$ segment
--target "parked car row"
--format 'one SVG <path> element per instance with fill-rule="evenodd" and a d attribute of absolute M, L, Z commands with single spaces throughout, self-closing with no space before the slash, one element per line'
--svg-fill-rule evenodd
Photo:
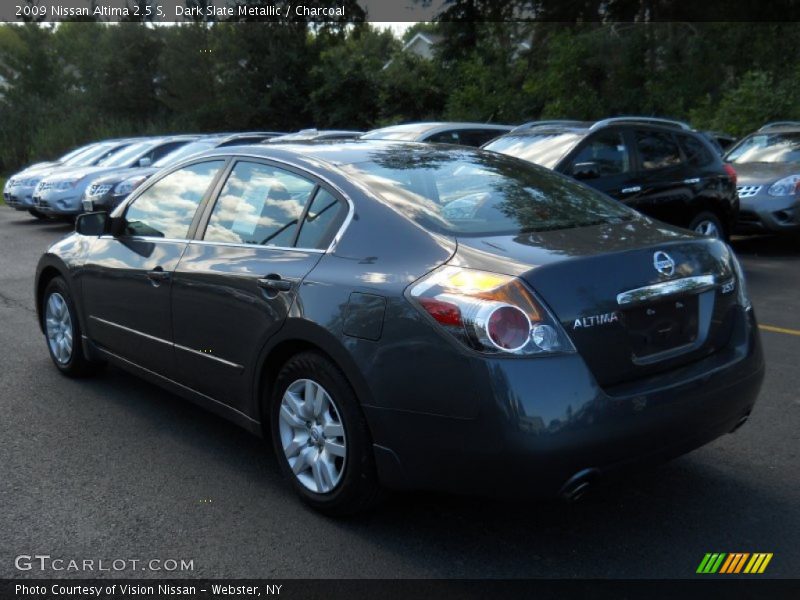
<path fill-rule="evenodd" d="M 570 120 L 535 121 L 516 126 L 474 123 L 425 122 L 396 125 L 369 131 L 305 129 L 294 133 L 249 132 L 108 140 L 81 147 L 53 162 L 36 164 L 9 179 L 3 192 L 7 205 L 26 211 L 39 218 L 58 216 L 73 217 L 83 211 L 111 210 L 153 174 L 198 152 L 220 147 L 258 143 L 271 144 L 355 139 L 454 144 L 477 147 L 513 156 L 572 177 L 649 216 L 708 236 L 726 238 L 733 233 L 800 231 L 798 196 L 800 177 L 800 122 L 774 122 L 739 141 L 719 132 L 699 131 L 680 121 L 647 117 L 616 117 L 593 122 Z"/>

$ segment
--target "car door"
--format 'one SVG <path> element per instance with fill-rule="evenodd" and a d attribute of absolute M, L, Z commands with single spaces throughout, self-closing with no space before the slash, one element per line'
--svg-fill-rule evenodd
<path fill-rule="evenodd" d="M 637 155 L 638 172 L 635 185 L 636 191 L 623 200 L 630 206 L 651 217 L 673 224 L 684 225 L 683 216 L 692 196 L 692 180 L 687 175 L 685 161 L 673 132 L 654 128 L 637 127 L 633 131 L 635 151 Z"/>
<path fill-rule="evenodd" d="M 624 131 L 620 129 L 604 129 L 589 136 L 566 158 L 558 170 L 619 200 L 625 200 L 636 193 L 635 173 L 632 156 Z"/>
<path fill-rule="evenodd" d="M 139 194 L 124 210 L 124 229 L 117 235 L 103 235 L 93 242 L 81 279 L 88 335 L 96 344 L 126 360 L 162 375 L 170 376 L 174 370 L 170 293 L 172 274 L 187 245 L 190 231 L 200 215 L 198 209 L 224 163 L 224 160 L 207 160 L 188 165 L 172 172 L 154 182 Z"/>
<path fill-rule="evenodd" d="M 347 211 L 345 202 L 304 174 L 255 159 L 238 159 L 219 183 L 215 201 L 207 207 L 204 219 L 176 269 L 173 284 L 173 324 L 179 381 L 195 390 L 244 412 L 259 353 L 268 339 L 281 327 L 293 304 L 300 281 L 316 264 L 338 229 Z"/>

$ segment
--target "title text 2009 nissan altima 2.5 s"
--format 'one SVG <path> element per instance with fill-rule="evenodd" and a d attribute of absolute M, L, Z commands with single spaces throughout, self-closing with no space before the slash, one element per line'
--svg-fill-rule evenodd
<path fill-rule="evenodd" d="M 66 375 L 86 374 L 102 363 L 111 362 L 177 392 L 255 432 L 270 434 L 280 466 L 299 495 L 315 508 L 336 515 L 371 505 L 381 487 L 577 497 L 593 480 L 631 464 L 647 464 L 687 452 L 739 427 L 749 415 L 759 391 L 764 368 L 756 322 L 737 260 L 726 244 L 655 222 L 572 180 L 513 158 L 468 148 L 376 141 L 224 148 L 200 155 L 155 176 L 110 215 L 91 213 L 79 217 L 75 233 L 51 247 L 37 265 L 36 298 L 40 321 L 53 362 Z"/>

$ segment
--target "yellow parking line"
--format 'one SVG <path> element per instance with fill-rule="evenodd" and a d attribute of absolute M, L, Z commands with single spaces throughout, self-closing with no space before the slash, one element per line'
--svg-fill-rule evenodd
<path fill-rule="evenodd" d="M 796 336 L 800 336 L 800 330 L 792 329 L 760 324 L 759 328 L 763 330 L 778 333 L 782 333 Z"/>

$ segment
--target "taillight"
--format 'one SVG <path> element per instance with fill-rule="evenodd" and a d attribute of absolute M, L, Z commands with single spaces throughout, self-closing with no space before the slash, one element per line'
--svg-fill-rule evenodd
<path fill-rule="evenodd" d="M 729 178 L 735 186 L 737 182 L 738 176 L 734 168 L 729 164 L 725 162 L 724 168 Z"/>
<path fill-rule="evenodd" d="M 575 351 L 572 344 L 556 320 L 528 288 L 516 277 L 450 266 L 443 266 L 413 284 L 409 291 L 410 300 L 438 323 L 444 330 L 464 344 L 478 351 L 493 354 L 533 355 Z"/>

